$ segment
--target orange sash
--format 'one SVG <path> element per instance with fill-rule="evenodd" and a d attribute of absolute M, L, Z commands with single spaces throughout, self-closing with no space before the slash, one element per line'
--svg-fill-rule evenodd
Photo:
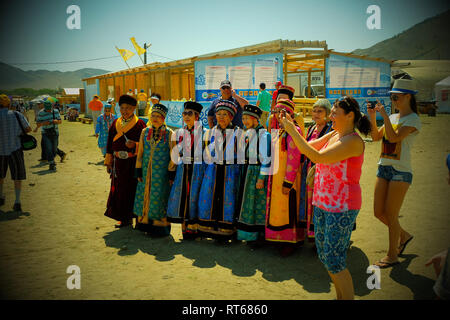
<path fill-rule="evenodd" d="M 133 117 L 131 121 L 124 127 L 122 127 L 122 122 L 123 118 L 121 116 L 116 122 L 116 129 L 117 133 L 113 140 L 114 141 L 115 141 L 120 138 L 123 134 L 127 132 L 137 124 L 138 118 L 136 115 L 133 115 Z"/>

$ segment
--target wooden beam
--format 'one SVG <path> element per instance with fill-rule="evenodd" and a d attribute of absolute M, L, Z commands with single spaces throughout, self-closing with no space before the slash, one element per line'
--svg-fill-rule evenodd
<path fill-rule="evenodd" d="M 392 65 L 395 60 L 388 60 L 380 58 L 367 57 L 353 54 L 351 53 L 346 53 L 336 52 L 332 50 L 328 50 L 329 55 L 330 54 L 334 54 L 338 55 L 351 57 L 360 59 L 364 60 L 368 60 L 382 62 Z"/>
<path fill-rule="evenodd" d="M 303 71 L 288 71 L 287 74 L 294 74 L 305 73 L 309 72 L 309 70 L 305 70 Z M 311 68 L 310 71 L 313 72 L 320 72 L 324 70 L 322 69 L 315 69 Z"/>
<path fill-rule="evenodd" d="M 204 57 L 196 59 L 196 61 L 212 60 L 217 59 L 230 58 L 242 56 L 249 56 L 256 55 L 273 53 L 277 53 L 277 51 L 276 51 L 272 49 L 268 50 L 264 50 L 256 52 L 248 52 L 244 54 L 242 53 L 237 53 L 225 55 L 217 55 L 208 57 Z"/>
<path fill-rule="evenodd" d="M 315 60 L 322 60 L 326 58 L 326 56 L 324 55 L 318 55 L 316 56 L 309 56 L 297 58 L 288 59 L 288 62 L 300 61 Z"/>
<path fill-rule="evenodd" d="M 311 88 L 311 70 L 308 70 L 308 80 L 307 93 L 307 97 L 310 98 L 311 94 L 310 90 Z"/>
<path fill-rule="evenodd" d="M 326 51 L 322 48 L 318 50 L 313 50 L 301 49 L 293 50 L 295 49 L 286 50 L 286 53 L 294 55 L 303 54 L 326 54 Z"/>
<path fill-rule="evenodd" d="M 168 89 L 168 99 L 166 100 L 172 100 L 171 83 L 171 79 L 170 70 L 167 70 L 166 75 L 166 86 Z"/>
<path fill-rule="evenodd" d="M 284 83 L 286 86 L 287 82 L 287 72 L 288 66 L 287 55 L 285 52 L 284 57 L 284 61 L 283 65 L 284 73 Z"/>
<path fill-rule="evenodd" d="M 292 62 L 290 62 L 290 66 L 295 66 L 312 65 L 321 65 L 321 67 L 324 63 L 323 60 L 319 60 L 319 61 L 314 60 L 308 61 L 310 60 L 306 60 L 301 62 L 300 61 Z"/>

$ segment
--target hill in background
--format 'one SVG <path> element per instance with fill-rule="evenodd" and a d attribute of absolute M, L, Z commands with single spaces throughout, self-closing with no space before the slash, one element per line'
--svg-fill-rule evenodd
<path fill-rule="evenodd" d="M 110 72 L 110 71 L 100 69 L 86 68 L 74 71 L 63 72 L 59 71 L 38 70 L 34 71 L 25 71 L 7 64 L 0 62 L 0 89 L 29 88 L 37 89 L 50 88 L 82 88 L 83 86 L 81 79 L 98 75 Z"/>
<path fill-rule="evenodd" d="M 429 18 L 414 26 L 391 38 L 378 43 L 373 46 L 366 49 L 358 49 L 352 52 L 355 54 L 363 55 L 390 60 L 450 60 L 450 10 L 431 18 Z"/>

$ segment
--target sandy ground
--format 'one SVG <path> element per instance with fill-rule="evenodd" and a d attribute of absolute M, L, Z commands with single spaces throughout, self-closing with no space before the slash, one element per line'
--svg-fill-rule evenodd
<path fill-rule="evenodd" d="M 110 181 L 105 169 L 101 164 L 102 157 L 93 134 L 93 125 L 64 121 L 60 128 L 60 147 L 69 154 L 65 163 L 57 163 L 57 172 L 49 173 L 47 165 L 39 166 L 40 148 L 26 152 L 27 179 L 24 183 L 22 194 L 22 214 L 12 212 L 14 197 L 13 184 L 8 174 L 5 184 L 6 202 L 0 212 L 0 293 L 2 298 L 13 299 L 267 299 L 275 300 L 335 299 L 335 291 L 326 271 L 309 244 L 288 258 L 281 258 L 273 247 L 252 250 L 244 243 L 236 243 L 220 246 L 209 240 L 182 242 L 180 225 L 173 225 L 170 238 L 152 239 L 130 228 L 114 229 L 114 221 L 104 216 Z M 387 228 L 373 217 L 373 193 L 380 143 L 367 142 L 361 182 L 364 203 L 357 219 L 357 229 L 352 236 L 353 243 L 348 253 L 348 267 L 352 275 L 357 299 L 433 299 L 432 287 L 436 278 L 432 267 L 425 267 L 426 259 L 450 245 L 449 225 L 450 187 L 447 183 L 446 154 L 450 152 L 450 114 L 436 117 L 421 116 L 423 128 L 416 141 L 412 155 L 414 179 L 401 210 L 401 225 L 415 237 L 400 259 L 401 264 L 392 269 L 381 270 L 381 290 L 369 290 L 366 283 L 369 276 L 366 272 L 367 267 L 386 254 L 388 243 Z M 69 275 L 66 271 L 69 265 L 78 265 L 81 271 L 81 289 L 68 290 L 66 284 Z"/>

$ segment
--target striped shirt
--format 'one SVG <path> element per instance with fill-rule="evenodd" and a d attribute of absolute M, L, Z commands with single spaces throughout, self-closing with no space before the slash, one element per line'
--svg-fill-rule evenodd
<path fill-rule="evenodd" d="M 36 122 L 38 123 L 50 121 L 51 123 L 53 120 L 53 114 L 54 112 L 54 119 L 57 120 L 61 120 L 60 114 L 58 110 L 56 109 L 52 109 L 53 113 L 52 112 L 48 112 L 43 109 L 41 109 L 38 114 Z M 42 126 L 41 128 L 41 132 L 43 133 L 45 129 L 49 129 L 54 127 L 57 133 L 59 133 L 58 128 L 58 124 L 56 124 L 50 123 L 52 124 Z"/>
<path fill-rule="evenodd" d="M 21 148 L 21 144 L 19 136 L 22 134 L 22 130 L 20 126 L 14 113 L 17 113 L 7 108 L 0 108 L 0 156 L 8 156 L 13 152 Z M 17 112 L 19 118 L 25 130 L 30 126 L 23 114 Z"/>

